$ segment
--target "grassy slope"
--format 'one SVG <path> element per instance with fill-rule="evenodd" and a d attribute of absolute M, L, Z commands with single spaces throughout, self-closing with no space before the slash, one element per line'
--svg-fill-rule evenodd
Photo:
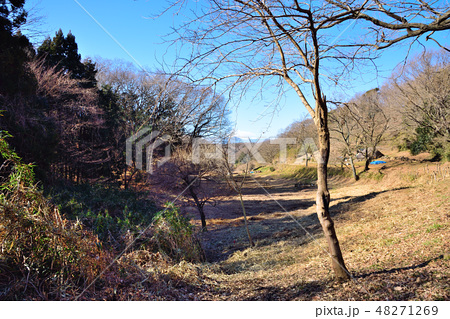
<path fill-rule="evenodd" d="M 234 197 L 222 198 L 218 206 L 208 212 L 208 232 L 201 234 L 202 243 L 212 257 L 220 261 L 195 264 L 186 262 L 174 263 L 158 253 L 142 250 L 127 253 L 118 260 L 114 272 L 119 270 L 121 281 L 114 287 L 104 286 L 93 294 L 85 294 L 84 299 L 139 300 L 450 300 L 450 259 L 449 255 L 450 239 L 450 189 L 450 162 L 442 167 L 423 163 L 400 162 L 394 160 L 383 166 L 375 166 L 359 182 L 354 182 L 345 174 L 336 174 L 330 178 L 332 201 L 331 209 L 346 262 L 355 279 L 341 285 L 334 282 L 322 232 L 315 213 L 315 188 L 295 190 L 293 186 L 297 181 L 309 181 L 313 170 L 301 171 L 291 166 L 282 167 L 273 172 L 255 174 L 256 179 L 247 183 L 245 198 L 250 221 L 250 229 L 257 246 L 249 249 L 238 202 Z M 268 185 L 269 196 L 262 191 L 258 183 Z M 289 213 L 284 212 L 272 199 L 277 200 Z"/>
<path fill-rule="evenodd" d="M 449 194 L 450 178 L 448 164 L 439 170 L 441 175 L 435 178 L 439 167 L 426 164 L 391 161 L 381 169 L 382 178 L 371 179 L 365 178 L 355 183 L 340 176 L 331 178 L 331 185 L 333 202 L 331 208 L 346 262 L 354 277 L 353 281 L 342 284 L 333 283 L 329 259 L 317 220 L 314 216 L 314 205 L 300 212 L 292 213 L 317 240 L 312 242 L 297 224 L 286 228 L 287 220 L 280 213 L 265 216 L 265 223 L 259 223 L 258 216 L 254 217 L 252 228 L 258 247 L 246 249 L 244 243 L 236 251 L 220 262 L 199 265 L 189 265 L 196 271 L 186 272 L 186 264 L 173 266 L 170 271 L 181 282 L 188 282 L 190 287 L 183 296 L 189 299 L 240 300 L 450 300 L 449 272 L 450 260 L 449 256 L 450 238 L 449 216 L 450 207 Z M 238 245 L 240 240 L 244 240 L 241 224 L 234 219 L 221 230 Z M 314 190 L 306 194 L 314 200 Z M 378 174 L 379 167 L 373 167 Z"/>

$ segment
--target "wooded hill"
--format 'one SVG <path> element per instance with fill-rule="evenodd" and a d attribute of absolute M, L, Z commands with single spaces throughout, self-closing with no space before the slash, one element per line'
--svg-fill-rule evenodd
<path fill-rule="evenodd" d="M 318 300 L 449 300 L 449 226 L 448 187 L 450 151 L 450 68 L 448 52 L 444 50 L 416 56 L 400 69 L 384 85 L 346 100 L 319 96 L 318 118 L 293 122 L 278 138 L 294 138 L 296 142 L 287 148 L 287 161 L 283 162 L 279 144 L 264 141 L 258 146 L 232 143 L 227 100 L 209 86 L 195 85 L 178 76 L 138 69 L 123 61 L 81 59 L 74 34 L 60 30 L 35 48 L 20 30 L 27 18 L 23 0 L 1 2 L 0 9 L 0 300 Z M 349 269 L 332 258 L 334 274 L 330 270 L 329 245 L 320 228 L 333 229 L 334 219 Z M 324 116 L 332 136 L 329 167 L 314 157 L 326 140 L 317 125 Z M 161 140 L 147 157 L 148 145 L 135 143 L 133 155 L 127 154 L 127 142 L 140 132 Z M 317 219 L 315 197 L 329 204 L 330 192 L 333 198 L 325 224 Z M 324 196 L 315 196 L 327 179 L 320 181 L 321 176 L 328 177 L 331 191 L 323 190 Z M 383 153 L 381 166 L 371 164 L 378 151 Z M 234 148 L 238 151 L 233 161 L 227 161 Z M 205 141 L 198 150 L 193 147 L 195 141 Z"/>

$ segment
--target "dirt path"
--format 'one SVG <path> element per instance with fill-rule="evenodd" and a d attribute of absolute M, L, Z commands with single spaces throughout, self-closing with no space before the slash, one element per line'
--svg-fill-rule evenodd
<path fill-rule="evenodd" d="M 311 239 L 305 230 L 312 235 L 320 231 L 320 225 L 315 212 L 315 202 L 316 188 L 311 186 L 299 190 L 294 187 L 295 181 L 284 179 L 271 179 L 267 182 L 268 178 L 262 177 L 256 177 L 249 180 L 243 188 L 243 195 L 244 203 L 248 217 L 250 233 L 257 245 L 264 245 L 265 240 L 272 242 L 278 238 L 283 238 L 288 236 L 303 237 L 306 242 Z M 208 232 L 201 234 L 201 240 L 207 256 L 208 261 L 213 262 L 227 259 L 232 253 L 249 248 L 249 242 L 245 228 L 241 205 L 237 195 L 218 199 L 218 203 L 214 208 L 208 204 L 205 208 L 208 228 Z M 352 197 L 341 195 L 341 191 L 333 195 L 333 204 L 337 205 L 350 199 Z M 196 225 L 201 225 L 196 208 L 187 208 L 187 212 Z M 364 196 L 372 190 L 367 187 L 359 190 L 360 195 Z M 337 182 L 331 182 L 331 187 Z"/>

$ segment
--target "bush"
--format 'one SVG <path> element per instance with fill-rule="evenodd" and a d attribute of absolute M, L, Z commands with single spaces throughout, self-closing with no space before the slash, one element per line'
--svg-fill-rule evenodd
<path fill-rule="evenodd" d="M 56 186 L 47 191 L 52 202 L 56 204 L 64 215 L 73 220 L 79 219 L 86 226 L 93 230 L 99 237 L 102 241 L 114 244 L 116 249 L 123 249 L 126 245 L 123 239 L 125 233 L 137 234 L 150 224 L 157 210 L 156 206 L 153 201 L 149 200 L 147 194 L 137 192 L 130 190 L 124 190 L 113 187 L 107 187 L 100 185 L 92 185 L 84 184 L 82 185 L 64 185 Z"/>
<path fill-rule="evenodd" d="M 198 240 L 195 236 L 193 228 L 188 219 L 180 215 L 178 208 L 171 204 L 167 204 L 166 209 L 155 216 L 153 228 L 154 230 L 154 239 L 161 253 L 167 255 L 175 261 L 179 261 L 183 260 L 191 262 L 200 262 L 205 260 L 203 251 Z"/>
<path fill-rule="evenodd" d="M 6 134 L 0 134 L 0 151 L 3 162 L 0 166 L 2 179 L 0 187 L 1 191 L 0 202 L 0 299 L 69 299 L 75 296 L 90 285 L 113 258 L 101 250 L 101 245 L 97 237 L 90 232 L 83 230 L 80 224 L 63 219 L 58 209 L 47 200 L 34 184 L 32 165 L 23 164 L 18 156 L 9 146 L 5 139 Z"/>
<path fill-rule="evenodd" d="M 403 147 L 409 149 L 412 155 L 416 155 L 425 152 L 430 152 L 433 156 L 433 160 L 437 160 L 450 161 L 450 143 L 448 143 L 448 139 L 445 137 L 438 137 L 434 131 L 429 127 L 420 126 L 416 128 L 415 133 L 414 139 L 412 141 L 406 140 Z"/>
<path fill-rule="evenodd" d="M 272 166 L 262 166 L 264 167 L 259 167 L 259 168 L 255 170 L 262 173 L 270 173 L 275 171 L 275 168 Z"/>

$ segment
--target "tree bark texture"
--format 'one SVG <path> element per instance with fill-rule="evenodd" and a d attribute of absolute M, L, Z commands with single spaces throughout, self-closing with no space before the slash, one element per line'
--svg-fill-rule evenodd
<path fill-rule="evenodd" d="M 349 158 L 351 166 L 352 172 L 353 177 L 356 182 L 357 180 L 358 182 L 359 178 L 356 171 L 355 165 L 353 159 L 353 158 L 350 154 L 350 158 Z"/>
<path fill-rule="evenodd" d="M 328 245 L 328 249 L 332 259 L 332 267 L 337 280 L 343 281 L 348 280 L 350 276 L 345 264 L 335 230 L 333 221 L 330 215 L 329 209 L 330 195 L 327 183 L 327 168 L 330 150 L 330 136 L 328 127 L 327 110 L 326 102 L 324 99 L 317 102 L 316 119 L 319 141 L 319 156 L 317 160 L 317 183 L 318 187 L 316 200 L 317 214 L 323 230 Z"/>

